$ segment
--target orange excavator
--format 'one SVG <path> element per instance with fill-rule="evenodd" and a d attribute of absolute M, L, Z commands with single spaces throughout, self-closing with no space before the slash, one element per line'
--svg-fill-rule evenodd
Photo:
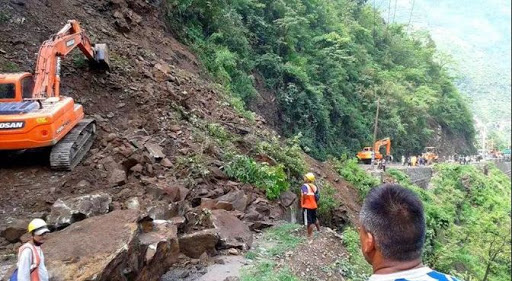
<path fill-rule="evenodd" d="M 47 147 L 51 147 L 50 160 L 51 169 L 62 170 L 72 170 L 80 161 L 92 145 L 96 132 L 96 126 L 94 119 L 84 119 L 84 113 L 82 105 L 75 103 L 73 98 L 60 96 L 60 83 L 61 59 L 78 47 L 88 59 L 93 67 L 104 71 L 109 70 L 108 50 L 105 44 L 92 44 L 89 38 L 76 20 L 70 20 L 59 32 L 43 43 L 39 50 L 34 76 L 30 73 L 18 73 L 0 74 L 0 150 L 20 150 Z"/>
<path fill-rule="evenodd" d="M 358 160 L 366 164 L 370 164 L 372 159 L 372 153 L 375 152 L 375 160 L 378 160 L 383 158 L 383 156 L 380 152 L 380 148 L 385 145 L 386 145 L 386 155 L 385 155 L 387 160 L 390 160 L 392 157 L 390 153 L 391 147 L 391 142 L 390 138 L 385 138 L 375 142 L 373 147 L 365 147 L 360 151 L 357 154 L 357 156 Z"/>

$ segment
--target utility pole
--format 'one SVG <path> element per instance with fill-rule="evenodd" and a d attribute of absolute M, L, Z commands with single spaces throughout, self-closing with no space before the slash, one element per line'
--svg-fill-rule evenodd
<path fill-rule="evenodd" d="M 375 156 L 376 152 L 375 149 L 375 145 L 377 134 L 378 119 L 380 104 L 380 97 L 378 97 L 377 102 L 377 107 L 375 120 L 374 127 L 373 140 L 372 159 L 371 161 L 372 165 L 372 169 L 375 169 Z"/>
<path fill-rule="evenodd" d="M 483 125 L 482 136 L 482 155 L 483 159 L 486 159 L 487 155 L 486 150 L 486 124 Z"/>

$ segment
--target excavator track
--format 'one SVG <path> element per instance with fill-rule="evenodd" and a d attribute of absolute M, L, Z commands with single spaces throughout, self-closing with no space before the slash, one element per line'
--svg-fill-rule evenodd
<path fill-rule="evenodd" d="M 75 168 L 78 163 L 80 162 L 92 145 L 96 134 L 96 127 L 95 120 L 91 119 L 84 119 L 78 123 L 74 128 L 52 148 L 50 155 L 50 165 L 53 170 L 65 170 L 70 171 Z"/>

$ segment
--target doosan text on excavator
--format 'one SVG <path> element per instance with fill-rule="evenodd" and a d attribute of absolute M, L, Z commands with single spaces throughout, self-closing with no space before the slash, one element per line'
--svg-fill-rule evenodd
<path fill-rule="evenodd" d="M 78 104 L 70 97 L 60 96 L 60 85 L 61 59 L 78 47 L 89 60 L 92 66 L 102 70 L 109 70 L 108 48 L 105 44 L 92 44 L 89 38 L 76 20 L 70 20 L 59 32 L 43 43 L 39 50 L 34 75 L 30 73 L 18 73 L 0 74 L 0 150 L 17 150 L 34 149 L 44 147 L 51 147 L 50 158 L 50 165 L 52 169 L 63 170 L 71 170 L 76 166 L 91 147 L 96 133 L 96 127 L 94 119 L 85 119 L 82 105 Z"/>

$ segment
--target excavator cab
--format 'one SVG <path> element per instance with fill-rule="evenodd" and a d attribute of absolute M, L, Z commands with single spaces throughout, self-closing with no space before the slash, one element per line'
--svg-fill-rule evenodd
<path fill-rule="evenodd" d="M 25 99 L 31 98 L 34 86 L 34 82 L 32 74 L 28 73 L 14 73 L 10 74 L 0 74 L 0 114 L 7 115 L 27 113 L 37 109 L 39 106 L 37 102 L 31 101 L 26 101 Z"/>
<path fill-rule="evenodd" d="M 34 81 L 31 73 L 11 73 L 9 74 L 0 74 L 0 102 L 4 102 L 21 101 L 25 98 L 30 98 L 32 94 L 34 86 Z"/>

